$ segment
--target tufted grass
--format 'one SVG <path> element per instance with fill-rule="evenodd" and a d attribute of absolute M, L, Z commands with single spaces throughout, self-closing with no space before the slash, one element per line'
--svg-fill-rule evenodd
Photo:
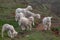
<path fill-rule="evenodd" d="M 51 31 L 41 32 L 43 31 L 31 31 L 30 33 L 29 31 L 29 35 L 28 33 L 29 37 L 26 37 L 26 34 L 23 38 L 20 34 L 20 37 L 18 38 L 14 38 L 14 40 L 60 40 L 60 36 L 55 36 L 54 33 L 53 35 Z M 1 35 L 1 31 L 2 25 L 6 23 L 10 24 L 14 26 L 15 30 L 19 32 L 19 27 L 17 23 L 19 22 L 17 22 L 13 19 L 8 20 L 6 19 L 2 20 L 1 18 L 0 23 L 0 40 L 2 40 Z M 11 40 L 8 36 L 6 31 L 5 33 L 4 31 L 4 40 Z"/>

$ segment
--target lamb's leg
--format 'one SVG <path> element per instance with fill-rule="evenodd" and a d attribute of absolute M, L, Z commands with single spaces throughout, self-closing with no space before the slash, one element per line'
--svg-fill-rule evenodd
<path fill-rule="evenodd" d="M 12 34 L 11 37 L 12 38 L 14 38 Z"/>
<path fill-rule="evenodd" d="M 14 38 L 14 35 L 11 31 L 10 36 L 12 38 Z"/>
<path fill-rule="evenodd" d="M 2 32 L 2 39 L 3 37 L 3 30 Z"/>
<path fill-rule="evenodd" d="M 18 17 L 16 16 L 15 15 L 15 20 L 18 21 Z"/>
<path fill-rule="evenodd" d="M 11 37 L 11 33 L 12 32 L 8 31 L 8 36 Z"/>
<path fill-rule="evenodd" d="M 29 30 L 29 26 L 27 24 L 26 28 L 27 26 L 27 30 Z"/>
<path fill-rule="evenodd" d="M 3 34 L 5 30 L 3 27 L 2 32 L 2 39 L 4 36 L 3 35 L 5 34 Z"/>
<path fill-rule="evenodd" d="M 33 25 L 36 25 L 34 23 L 33 21 Z"/>
<path fill-rule="evenodd" d="M 18 22 L 19 26 L 21 25 L 21 21 Z"/>
<path fill-rule="evenodd" d="M 8 30 L 8 35 L 10 38 L 14 38 L 14 36 L 13 32 L 9 31 Z"/>
<path fill-rule="evenodd" d="M 51 22 L 49 22 L 48 30 L 50 30 L 51 24 Z"/>
<path fill-rule="evenodd" d="M 23 26 L 20 27 L 22 28 L 20 29 L 25 30 L 25 27 Z"/>
<path fill-rule="evenodd" d="M 30 23 L 30 30 L 32 30 L 32 25 Z"/>
<path fill-rule="evenodd" d="M 47 30 L 47 25 L 44 25 L 44 30 Z"/>

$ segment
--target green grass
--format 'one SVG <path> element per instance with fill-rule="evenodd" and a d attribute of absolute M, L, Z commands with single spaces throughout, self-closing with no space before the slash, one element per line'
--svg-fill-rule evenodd
<path fill-rule="evenodd" d="M 19 3 L 16 3 L 14 4 L 14 1 L 10 3 L 10 1 L 8 5 L 8 1 L 4 3 L 4 2 L 0 3 L 0 40 L 2 40 L 2 38 L 1 38 L 1 30 L 2 30 L 2 26 L 3 26 L 3 24 L 9 23 L 8 24 L 10 24 L 13 25 L 16 31 L 19 32 L 20 27 L 19 27 L 18 22 L 15 21 L 14 16 L 11 15 L 13 13 L 14 13 L 16 8 L 20 8 L 20 7 L 22 8 L 25 7 L 25 5 Z M 28 34 L 29 35 L 29 37 L 26 37 L 26 35 L 23 37 L 21 35 L 19 35 L 20 37 L 19 38 L 15 38 L 15 40 L 60 40 L 60 36 L 57 37 L 57 36 L 56 36 L 49 31 L 46 32 L 37 31 L 35 30 L 35 31 L 31 32 Z M 44 6 L 43 9 L 40 10 L 43 10 L 41 12 L 43 11 L 44 14 L 42 14 L 46 16 L 46 15 L 50 15 L 48 14 L 49 11 L 47 10 L 47 7 L 45 7 L 45 5 L 43 5 Z M 12 40 L 8 37 L 7 32 L 4 33 L 4 40 Z M 8 19 L 8 17 L 11 17 Z M 40 9 L 39 7 L 38 9 Z M 60 27 L 58 29 L 60 29 Z M 1 1 L 1 0 L 0 0 Z M 46 9 L 46 10 L 45 9 Z M 40 12 L 40 11 L 39 11 Z M 47 11 L 48 11 L 48 12 Z M 46 14 L 47 13 L 47 14 Z"/>
<path fill-rule="evenodd" d="M 44 32 L 38 31 L 32 31 L 28 34 L 29 36 L 30 37 L 26 37 L 26 34 L 23 38 L 20 34 L 19 36 L 21 37 L 13 39 L 16 40 L 60 40 L 60 36 L 56 36 L 49 31 Z M 7 19 L 5 20 L 0 20 L 0 40 L 2 40 L 1 35 L 1 29 L 3 24 L 8 23 L 14 26 L 14 28 L 18 31 L 19 31 L 19 27 L 17 22 L 13 19 L 8 19 L 10 20 Z M 8 36 L 6 32 L 4 34 L 4 40 L 11 40 Z"/>
<path fill-rule="evenodd" d="M 21 37 L 17 38 L 14 38 L 14 40 L 60 40 L 60 36 L 56 36 L 49 31 L 44 32 L 38 31 L 35 30 L 35 31 L 28 32 L 30 33 L 28 35 L 30 36 L 28 37 L 27 38 L 25 34 L 23 38 L 20 34 L 19 36 Z M 15 21 L 14 17 L 12 18 L 11 16 L 11 19 L 4 18 L 0 19 L 0 40 L 2 40 L 1 35 L 1 33 L 2 25 L 7 23 L 13 25 L 16 31 L 19 32 L 20 27 L 18 26 L 18 22 Z M 6 31 L 4 34 L 4 40 L 11 40 L 8 36 Z M 57 28 L 60 29 L 60 27 Z M 4 19 L 4 20 L 3 21 L 3 19 Z"/>

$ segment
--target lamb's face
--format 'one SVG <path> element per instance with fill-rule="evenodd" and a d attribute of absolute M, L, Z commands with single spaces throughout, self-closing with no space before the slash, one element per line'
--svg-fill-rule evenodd
<path fill-rule="evenodd" d="M 36 18 L 40 19 L 40 15 L 38 14 L 36 14 Z"/>
<path fill-rule="evenodd" d="M 28 5 L 30 6 L 27 6 L 28 10 L 33 10 L 32 6 Z"/>
<path fill-rule="evenodd" d="M 50 21 L 52 18 L 52 17 L 48 17 Z"/>
<path fill-rule="evenodd" d="M 18 15 L 21 17 L 25 17 L 23 13 L 22 12 Z"/>
<path fill-rule="evenodd" d="M 13 35 L 14 33 L 14 37 L 16 37 L 18 33 L 19 32 L 14 32 Z"/>

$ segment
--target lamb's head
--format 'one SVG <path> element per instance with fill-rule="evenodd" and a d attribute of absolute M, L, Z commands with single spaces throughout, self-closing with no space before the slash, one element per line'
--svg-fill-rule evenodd
<path fill-rule="evenodd" d="M 20 15 L 23 16 L 24 16 L 24 13 L 21 12 Z"/>
<path fill-rule="evenodd" d="M 35 17 L 39 19 L 40 19 L 40 14 L 36 14 L 36 16 Z"/>
<path fill-rule="evenodd" d="M 26 17 L 23 15 L 25 14 L 21 12 L 19 15 L 20 15 L 20 19 L 22 17 Z"/>
<path fill-rule="evenodd" d="M 14 37 L 17 37 L 18 33 L 19 32 L 14 31 L 13 33 Z"/>
<path fill-rule="evenodd" d="M 32 6 L 28 5 L 27 8 L 29 10 L 33 10 Z"/>
<path fill-rule="evenodd" d="M 33 21 L 34 19 L 33 15 L 32 17 L 31 15 L 29 18 L 30 21 Z"/>
<path fill-rule="evenodd" d="M 47 20 L 50 21 L 51 21 L 52 17 L 47 17 Z"/>
<path fill-rule="evenodd" d="M 51 17 L 47 17 L 51 20 L 53 18 Z"/>

